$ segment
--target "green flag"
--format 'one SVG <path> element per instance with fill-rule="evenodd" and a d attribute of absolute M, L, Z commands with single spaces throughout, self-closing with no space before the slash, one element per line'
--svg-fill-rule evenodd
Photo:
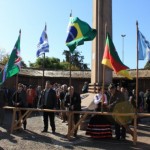
<path fill-rule="evenodd" d="M 69 48 L 71 53 L 73 53 L 75 49 L 78 45 L 80 45 L 84 44 L 84 41 L 90 41 L 94 39 L 97 33 L 96 29 L 92 29 L 86 22 L 82 21 L 77 17 L 70 17 L 70 19 L 68 29 L 68 34 L 66 42 L 66 44 Z"/>
<path fill-rule="evenodd" d="M 13 76 L 18 73 L 19 73 L 21 65 L 20 49 L 20 40 L 21 32 L 20 30 L 19 36 L 14 47 L 12 51 L 9 59 L 7 64 L 6 64 L 4 68 L 0 73 L 0 85 L 4 83 L 6 79 L 7 79 Z"/>

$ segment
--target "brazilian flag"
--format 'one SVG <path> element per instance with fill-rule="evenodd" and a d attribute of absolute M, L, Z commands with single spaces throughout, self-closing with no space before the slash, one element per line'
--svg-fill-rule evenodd
<path fill-rule="evenodd" d="M 81 20 L 77 17 L 70 17 L 70 19 L 68 29 L 68 36 L 66 41 L 66 45 L 68 46 L 71 53 L 73 53 L 77 46 L 80 45 L 84 44 L 84 41 L 90 41 L 94 39 L 97 33 L 96 29 L 92 29 L 87 23 Z"/>

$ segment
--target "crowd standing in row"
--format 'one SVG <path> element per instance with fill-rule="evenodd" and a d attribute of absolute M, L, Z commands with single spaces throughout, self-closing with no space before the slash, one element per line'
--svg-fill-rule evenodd
<path fill-rule="evenodd" d="M 28 88 L 24 85 L 20 83 L 18 85 L 18 89 L 11 94 L 5 89 L 0 89 L 0 100 L 1 98 L 0 105 L 0 124 L 4 123 L 3 122 L 4 116 L 4 110 L 1 108 L 5 105 L 11 105 L 17 107 L 41 108 L 44 109 L 55 109 L 75 111 L 81 111 L 81 99 L 80 94 L 75 92 L 75 90 L 73 86 L 68 87 L 66 84 L 62 85 L 55 83 L 55 84 L 47 80 L 43 91 L 41 86 L 37 86 L 36 90 L 31 84 Z M 127 89 L 123 87 L 117 87 L 113 84 L 110 84 L 107 90 L 102 93 L 102 88 L 99 88 L 99 92 L 93 97 L 96 108 L 95 111 L 101 111 L 103 104 L 103 111 L 111 112 L 117 103 L 123 101 L 127 101 L 131 103 L 136 108 L 136 97 L 134 88 L 130 94 Z M 114 119 L 107 116 L 93 115 L 89 123 L 86 134 L 94 138 L 112 138 L 112 124 L 115 125 L 115 131 L 116 139 L 125 139 L 126 135 L 126 131 L 131 132 L 131 131 L 127 125 L 123 125 Z M 43 115 L 44 128 L 42 132 L 48 132 L 48 119 L 50 122 L 51 130 L 54 135 L 56 130 L 55 121 L 55 114 L 59 116 L 62 120 L 62 123 L 67 123 L 68 119 L 67 113 L 61 112 L 63 113 L 45 112 L 44 110 Z M 143 92 L 139 92 L 138 99 L 137 107 L 139 112 L 150 112 L 150 91 L 148 88 L 145 93 Z M 82 93 L 88 92 L 88 84 L 86 81 L 82 89 Z M 80 114 L 74 114 L 74 125 L 78 122 L 80 118 Z M 27 121 L 25 120 L 23 123 L 23 128 L 26 130 Z M 76 138 L 77 134 L 77 130 L 75 130 L 74 135 Z M 26 111 L 21 111 L 22 115 Z M 19 119 L 19 114 L 17 114 L 17 119 Z"/>

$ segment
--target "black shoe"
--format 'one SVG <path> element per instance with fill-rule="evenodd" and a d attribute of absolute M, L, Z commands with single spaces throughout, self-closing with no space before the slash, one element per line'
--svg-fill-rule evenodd
<path fill-rule="evenodd" d="M 46 130 L 44 130 L 40 132 L 42 132 L 43 133 L 48 131 Z"/>
<path fill-rule="evenodd" d="M 115 140 L 120 140 L 120 137 L 115 137 Z"/>
<path fill-rule="evenodd" d="M 73 133 L 75 134 L 72 136 L 77 137 L 77 133 Z"/>
<path fill-rule="evenodd" d="M 23 125 L 24 130 L 26 130 L 26 125 Z"/>
<path fill-rule="evenodd" d="M 121 137 L 121 140 L 124 141 L 127 139 L 125 137 Z"/>
<path fill-rule="evenodd" d="M 55 134 L 57 132 L 53 131 L 52 130 L 52 134 Z"/>

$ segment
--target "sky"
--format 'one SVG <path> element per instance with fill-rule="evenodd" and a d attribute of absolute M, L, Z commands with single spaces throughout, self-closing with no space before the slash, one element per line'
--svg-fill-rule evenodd
<path fill-rule="evenodd" d="M 73 17 L 78 17 L 82 20 L 86 22 L 92 27 L 92 0 L 12 0 L 0 0 L 0 7 L 1 5 L 0 14 L 0 50 L 5 50 L 9 54 L 10 54 L 14 46 L 19 34 L 20 28 L 22 32 L 21 37 L 21 56 L 23 60 L 27 65 L 31 62 L 35 62 L 36 58 L 37 45 L 42 32 L 46 22 L 47 26 L 47 31 L 50 48 L 49 54 L 48 52 L 45 56 L 58 58 L 62 61 L 66 58 L 62 54 L 64 50 L 69 50 L 65 43 L 67 36 L 67 28 L 69 20 L 69 15 L 72 9 Z M 136 20 L 139 24 L 139 29 L 149 42 L 150 40 L 150 21 L 149 12 L 150 0 L 112 0 L 112 14 L 113 34 L 112 39 L 121 60 L 123 59 L 124 64 L 126 65 L 131 69 L 136 69 L 137 65 L 136 56 Z M 88 42 L 85 42 L 84 45 L 78 46 L 77 49 L 81 54 L 84 58 L 84 63 L 88 63 L 88 67 L 91 67 L 91 63 L 92 41 Z M 139 61 L 139 68 L 143 68 L 146 64 L 146 60 L 142 61 Z M 124 41 L 121 35 L 125 34 Z M 122 51 L 124 51 L 124 56 L 123 58 Z M 124 49 L 123 46 L 123 40 L 124 42 Z"/>

